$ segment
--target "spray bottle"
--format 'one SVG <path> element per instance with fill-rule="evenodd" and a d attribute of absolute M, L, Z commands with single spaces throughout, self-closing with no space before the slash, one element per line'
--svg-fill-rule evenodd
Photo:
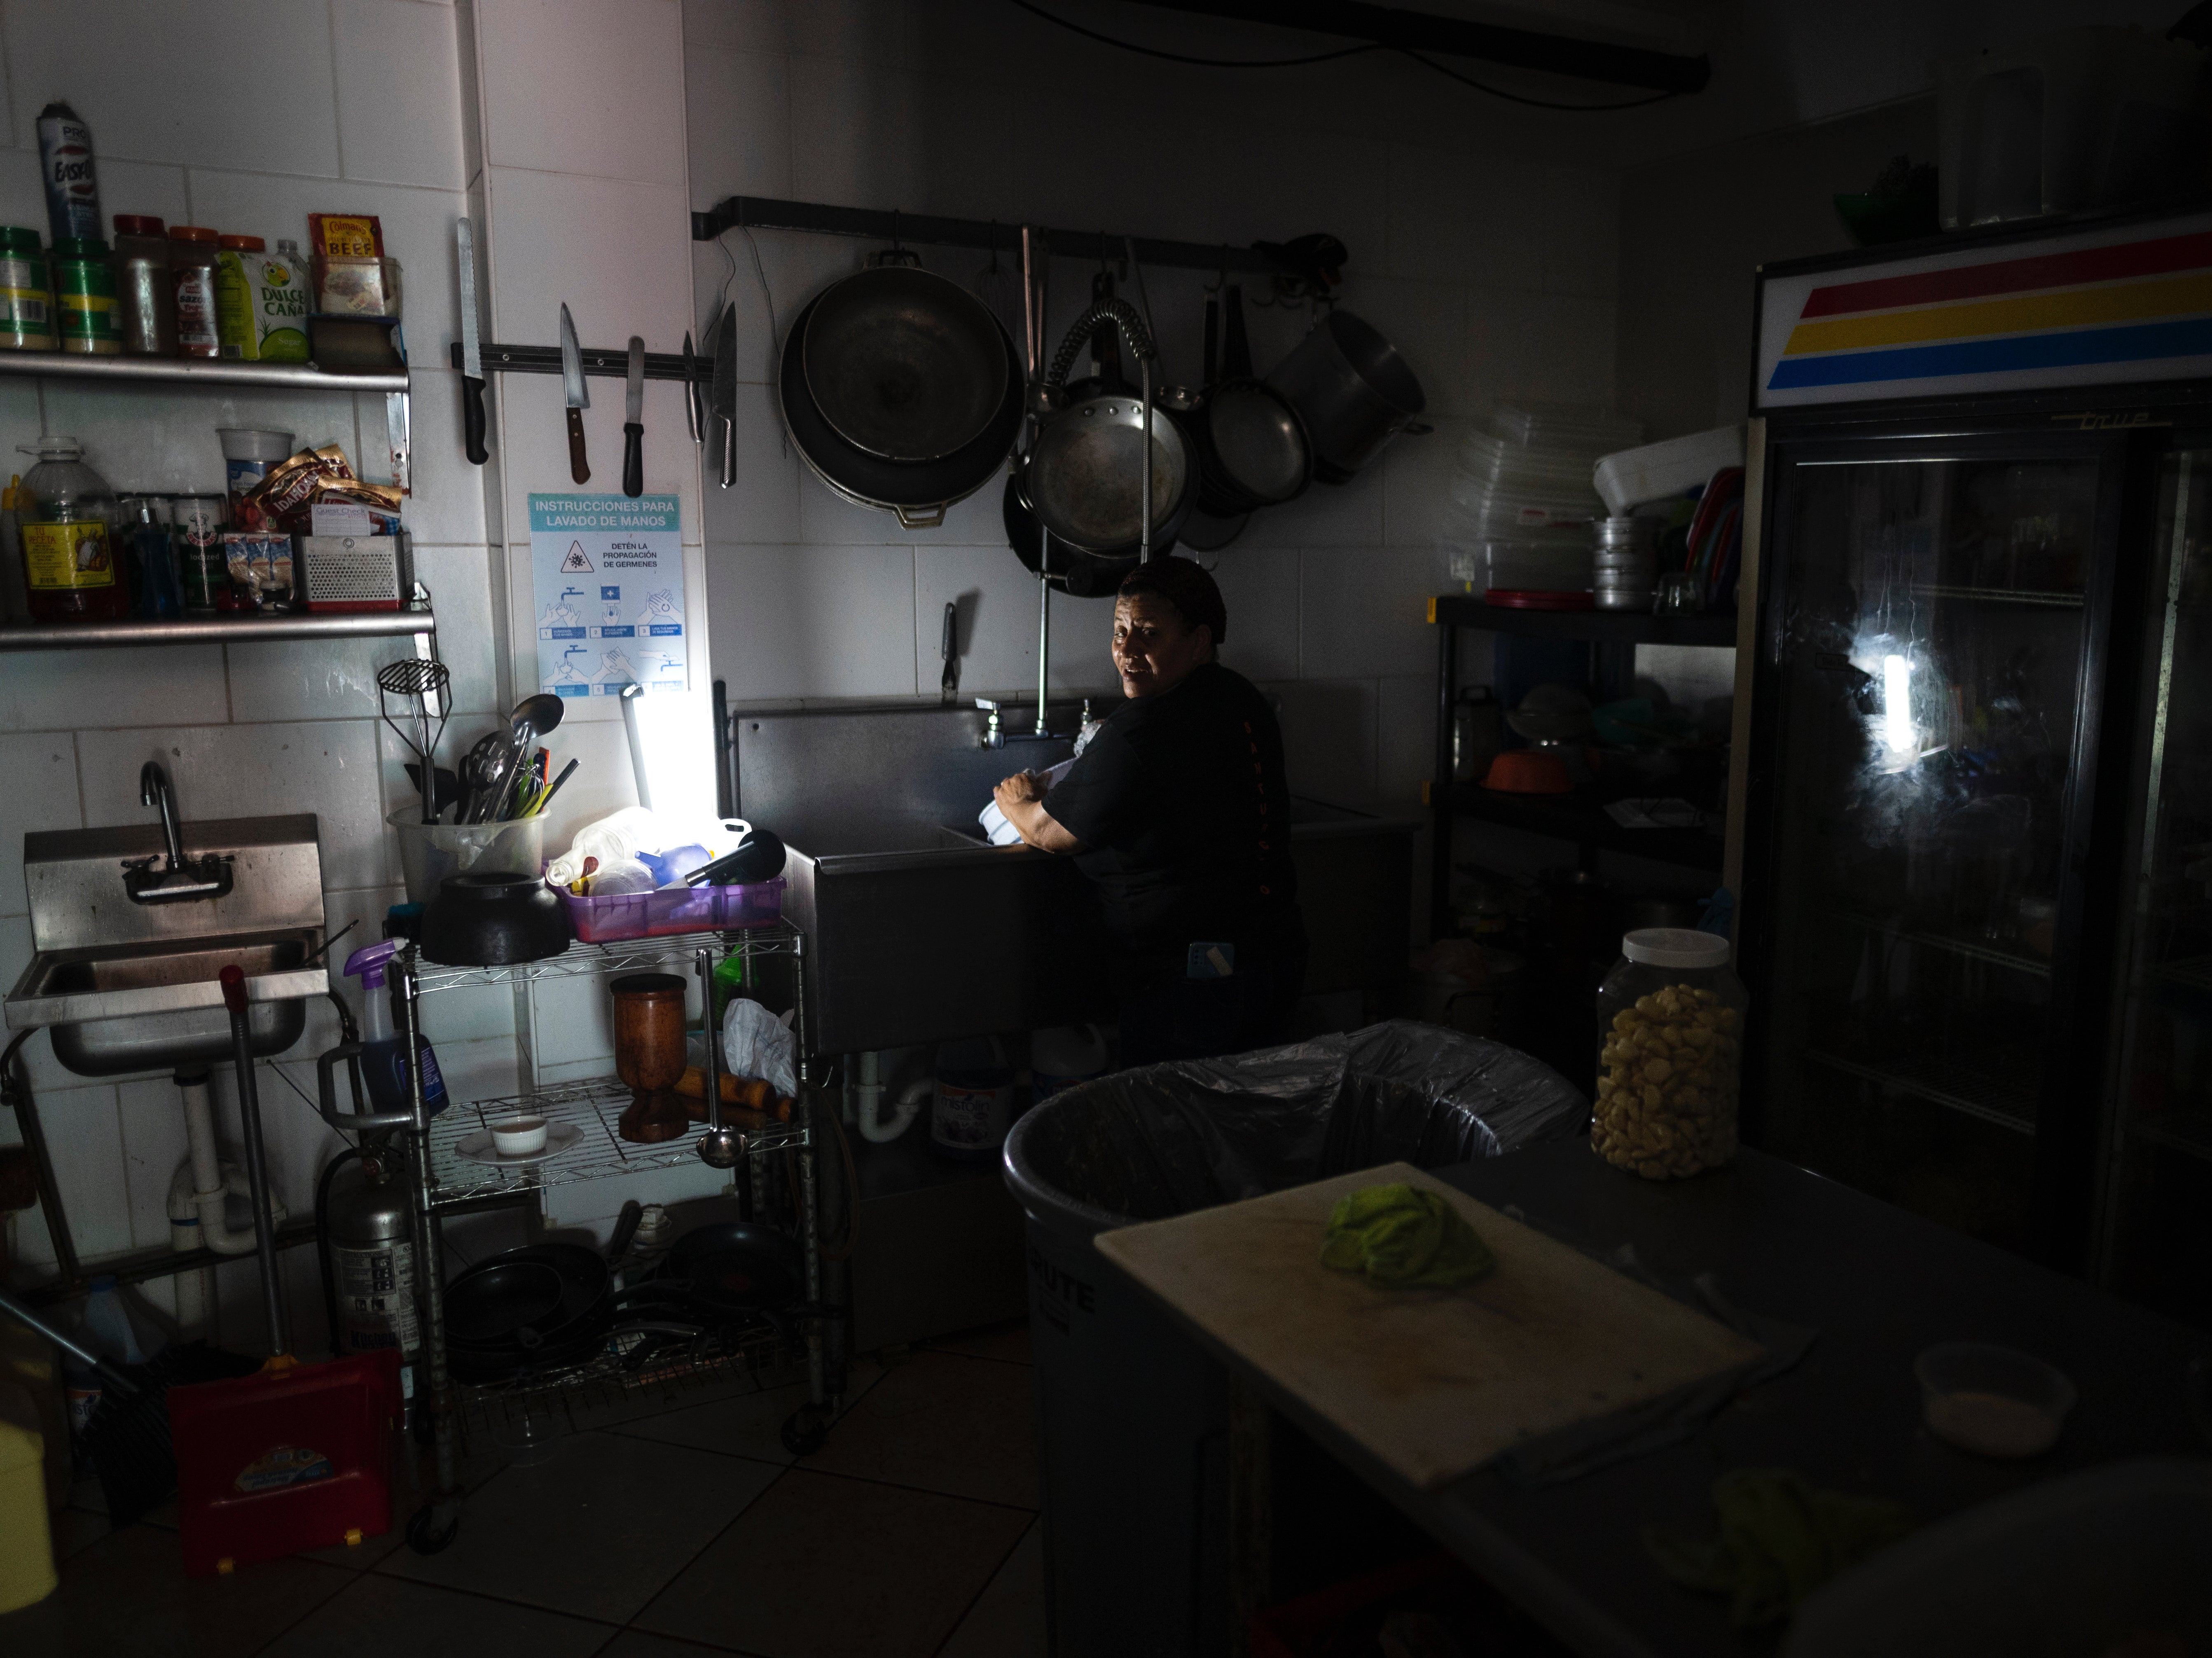
<path fill-rule="evenodd" d="M 343 973 L 362 977 L 363 997 L 362 1069 L 374 1112 L 380 1113 L 411 1110 L 406 1059 L 395 1022 L 386 984 L 386 966 L 401 942 L 387 939 L 354 952 L 344 964 Z M 449 1100 L 434 1055 L 427 1041 L 420 1043 L 426 1103 L 431 1116 L 444 1111 Z"/>

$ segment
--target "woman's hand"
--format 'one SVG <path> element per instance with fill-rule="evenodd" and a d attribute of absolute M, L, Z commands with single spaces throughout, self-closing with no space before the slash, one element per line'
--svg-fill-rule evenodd
<path fill-rule="evenodd" d="M 1037 774 L 1024 771 L 1003 780 L 994 788 L 994 801 L 1002 813 L 1008 814 L 1011 821 L 1013 808 L 1033 802 L 1042 802 L 1047 792 L 1045 779 Z"/>
<path fill-rule="evenodd" d="M 1080 849 L 1080 843 L 1045 811 L 1042 803 L 1048 789 L 1042 776 L 1025 771 L 1003 779 L 994 789 L 994 798 L 998 808 L 1029 845 L 1055 854 L 1071 853 Z"/>

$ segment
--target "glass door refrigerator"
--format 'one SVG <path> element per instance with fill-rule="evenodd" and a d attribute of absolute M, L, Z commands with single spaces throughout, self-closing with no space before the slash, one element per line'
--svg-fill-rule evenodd
<path fill-rule="evenodd" d="M 1739 969 L 1754 996 L 1744 1126 L 1750 1143 L 1940 1221 L 2212 1327 L 2212 215 L 2069 222 L 1766 268 L 1759 273 L 1753 380 L 1756 559 L 1745 566 L 1751 698 L 1743 762 Z"/>

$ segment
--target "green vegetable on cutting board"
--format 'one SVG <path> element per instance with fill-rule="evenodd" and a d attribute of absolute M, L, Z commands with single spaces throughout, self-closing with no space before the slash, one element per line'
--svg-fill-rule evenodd
<path fill-rule="evenodd" d="M 1330 1216 L 1321 1253 L 1323 1266 L 1364 1274 L 1370 1281 L 1391 1288 L 1457 1288 L 1482 1278 L 1495 1269 L 1495 1257 L 1449 1200 L 1435 1192 L 1401 1183 L 1364 1187 L 1340 1199 Z"/>
<path fill-rule="evenodd" d="M 1814 1488 L 1796 1470 L 1784 1469 L 1733 1469 L 1717 1477 L 1711 1493 L 1718 1527 L 1709 1538 L 1691 1536 L 1680 1527 L 1650 1526 L 1643 1533 L 1644 1545 L 1669 1578 L 1685 1587 L 1731 1595 L 1731 1620 L 1740 1627 L 1755 1627 L 1787 1617 L 1805 1596 L 1843 1570 L 1912 1530 L 1911 1512 L 1893 1501 Z"/>

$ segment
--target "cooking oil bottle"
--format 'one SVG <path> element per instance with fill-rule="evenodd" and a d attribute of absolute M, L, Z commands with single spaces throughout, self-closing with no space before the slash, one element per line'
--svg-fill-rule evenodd
<path fill-rule="evenodd" d="M 122 618 L 130 612 L 132 599 L 118 566 L 114 527 L 118 511 L 117 498 L 104 479 L 82 461 L 83 448 L 74 436 L 46 435 L 18 450 L 38 457 L 16 494 L 29 614 L 35 622 L 94 622 Z"/>

